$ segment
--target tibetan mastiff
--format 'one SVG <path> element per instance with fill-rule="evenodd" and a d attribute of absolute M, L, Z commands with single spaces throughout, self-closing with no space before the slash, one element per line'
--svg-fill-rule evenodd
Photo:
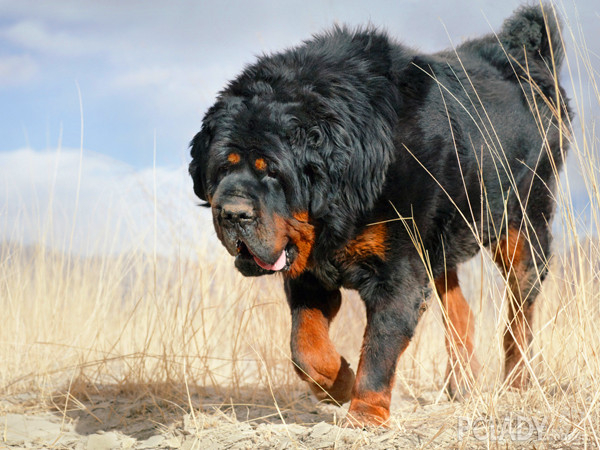
<path fill-rule="evenodd" d="M 448 358 L 446 389 L 451 398 L 461 394 L 477 376 L 479 365 L 474 354 L 472 313 L 459 287 L 456 267 L 484 247 L 490 250 L 509 286 L 509 325 L 504 335 L 506 383 L 517 388 L 527 382 L 528 370 L 524 362 L 532 338 L 531 325 L 534 301 L 547 271 L 554 190 L 565 150 L 565 121 L 571 116 L 563 91 L 557 83 L 563 52 L 559 23 L 550 6 L 521 7 L 503 25 L 500 31 L 435 54 L 423 54 L 399 43 L 378 29 L 337 27 L 284 52 L 262 56 L 227 85 L 203 119 L 200 132 L 192 139 L 190 171 L 196 195 L 210 206 L 217 236 L 235 260 L 235 266 L 245 277 L 281 273 L 292 317 L 291 358 L 296 371 L 319 399 L 340 403 L 351 401 L 347 418 L 349 425 L 384 425 L 388 418 L 397 361 L 410 342 L 426 300 L 435 289 L 444 309 Z M 341 305 L 341 287 L 357 290 L 366 306 L 367 325 L 356 375 L 328 338 L 329 327 Z"/>

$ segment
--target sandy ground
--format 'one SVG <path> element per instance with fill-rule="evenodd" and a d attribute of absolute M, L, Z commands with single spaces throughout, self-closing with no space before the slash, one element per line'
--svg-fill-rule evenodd
<path fill-rule="evenodd" d="M 535 433 L 523 440 L 513 441 L 509 436 L 499 442 L 470 436 L 459 441 L 457 433 L 457 418 L 461 405 L 439 398 L 439 393 L 432 392 L 416 399 L 395 395 L 393 406 L 393 419 L 390 429 L 364 430 L 348 429 L 337 425 L 345 415 L 347 408 L 318 404 L 308 395 L 300 394 L 291 400 L 264 392 L 255 392 L 250 395 L 242 392 L 239 398 L 246 398 L 248 402 L 223 402 L 223 398 L 215 392 L 191 396 L 192 414 L 189 405 L 164 401 L 152 396 L 123 395 L 117 392 L 111 397 L 106 394 L 87 395 L 85 400 L 72 398 L 68 404 L 56 402 L 52 410 L 44 411 L 34 407 L 34 400 L 29 401 L 32 411 L 13 412 L 27 405 L 26 396 L 1 400 L 0 405 L 4 411 L 14 411 L 0 414 L 0 448 L 133 449 L 153 449 L 172 448 L 195 449 L 255 449 L 299 449 L 359 448 L 378 449 L 403 448 L 543 448 L 580 447 L 582 442 L 553 441 L 547 435 L 541 440 Z"/>
<path fill-rule="evenodd" d="M 184 412 L 185 405 L 170 405 L 149 397 L 133 399 L 129 394 L 108 399 L 106 395 L 90 396 L 84 401 L 72 399 L 65 412 L 64 404 L 56 404 L 54 412 L 8 413 L 0 416 L 0 447 L 11 448 L 127 449 L 153 449 L 168 448 L 201 449 L 221 448 L 234 449 L 272 448 L 276 449 L 299 448 L 321 449 L 334 448 L 417 448 L 423 446 L 451 447 L 456 441 L 453 430 L 439 429 L 432 425 L 453 413 L 454 405 L 447 402 L 421 407 L 413 401 L 398 399 L 395 403 L 395 422 L 390 429 L 368 430 L 347 429 L 334 424 L 341 423 L 347 408 L 318 404 L 309 395 L 301 394 L 291 401 L 280 398 L 276 405 L 272 398 L 265 392 L 252 395 L 250 403 L 223 403 L 216 394 L 193 396 L 194 413 Z M 21 398 L 3 401 L 4 410 L 10 409 L 10 403 L 23 402 Z M 410 413 L 410 421 L 405 420 L 410 408 L 414 410 L 416 405 L 419 410 L 419 414 Z M 404 411 L 398 409 L 399 404 L 404 406 Z"/>

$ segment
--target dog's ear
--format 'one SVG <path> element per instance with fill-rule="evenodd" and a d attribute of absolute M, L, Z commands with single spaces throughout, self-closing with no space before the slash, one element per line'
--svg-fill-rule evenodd
<path fill-rule="evenodd" d="M 190 144 L 192 160 L 189 165 L 189 172 L 193 180 L 195 194 L 202 200 L 207 201 L 207 184 L 206 173 L 208 158 L 208 153 L 210 142 L 212 137 L 209 128 L 205 122 L 202 127 L 201 131 L 195 135 Z"/>
<path fill-rule="evenodd" d="M 209 179 L 213 170 L 210 168 L 209 153 L 210 149 L 219 139 L 219 134 L 228 129 L 231 130 L 235 119 L 235 114 L 244 106 L 241 97 L 227 96 L 221 96 L 214 105 L 210 107 L 203 119 L 201 129 L 192 140 L 190 144 L 192 161 L 189 166 L 189 172 L 193 179 L 194 185 L 194 191 L 199 198 L 210 203 L 214 180 Z M 208 203 L 203 206 L 209 206 Z"/>
<path fill-rule="evenodd" d="M 332 192 L 329 177 L 327 176 L 322 163 L 313 162 L 305 165 L 304 174 L 307 179 L 310 186 L 309 193 L 309 209 L 311 217 L 317 219 L 325 217 L 329 213 L 330 202 L 332 199 Z"/>
<path fill-rule="evenodd" d="M 372 208 L 380 195 L 394 150 L 389 130 L 381 116 L 374 114 L 366 126 L 360 128 L 350 120 L 336 120 L 324 121 L 300 133 L 306 150 L 303 159 L 304 178 L 309 186 L 310 197 L 309 201 L 311 217 L 324 220 L 333 239 L 342 239 L 352 232 L 352 221 L 348 221 L 347 217 L 359 217 Z"/>
<path fill-rule="evenodd" d="M 320 150 L 324 140 L 324 134 L 318 126 L 308 127 L 300 126 L 294 126 L 289 136 L 290 144 L 298 149 L 295 153 L 301 164 L 299 175 L 300 179 L 300 188 L 298 195 L 303 198 L 303 204 L 307 206 L 311 217 L 314 219 L 319 219 L 325 217 L 328 213 L 332 196 L 332 183 L 322 154 Z M 295 125 L 301 122 L 296 117 L 292 117 L 291 122 Z"/>

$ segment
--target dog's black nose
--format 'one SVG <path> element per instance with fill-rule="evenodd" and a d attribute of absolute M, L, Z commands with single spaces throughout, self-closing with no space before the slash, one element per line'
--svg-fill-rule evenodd
<path fill-rule="evenodd" d="M 255 220 L 256 214 L 252 206 L 244 202 L 237 203 L 230 203 L 226 204 L 221 207 L 220 216 L 224 223 L 226 224 L 246 226 Z"/>

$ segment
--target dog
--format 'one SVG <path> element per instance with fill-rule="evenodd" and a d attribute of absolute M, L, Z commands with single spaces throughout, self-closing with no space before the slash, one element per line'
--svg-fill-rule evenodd
<path fill-rule="evenodd" d="M 483 246 L 490 250 L 510 288 L 509 325 L 504 335 L 505 373 L 509 385 L 518 388 L 527 383 L 526 355 L 532 338 L 531 325 L 534 302 L 546 273 L 551 241 L 550 225 L 554 209 L 553 193 L 566 148 L 561 128 L 571 114 L 565 94 L 556 81 L 563 57 L 560 23 L 549 6 L 523 6 L 505 21 L 498 33 L 467 41 L 456 48 L 429 55 L 412 50 L 375 28 L 335 27 L 291 49 L 261 57 L 227 85 L 205 115 L 199 133 L 192 139 L 190 171 L 196 195 L 211 208 L 216 235 L 235 260 L 235 266 L 245 277 L 281 273 L 292 317 L 291 359 L 297 372 L 318 399 L 340 403 L 351 401 L 346 421 L 355 427 L 387 424 L 396 365 L 413 334 L 425 302 L 435 288 L 443 306 L 447 335 L 448 362 L 446 391 L 453 398 L 462 394 L 476 378 L 480 367 L 474 354 L 472 313 L 459 287 L 457 265 L 476 255 Z M 341 287 L 357 290 L 366 306 L 367 325 L 356 374 L 331 343 L 327 331 L 341 304 Z"/>

